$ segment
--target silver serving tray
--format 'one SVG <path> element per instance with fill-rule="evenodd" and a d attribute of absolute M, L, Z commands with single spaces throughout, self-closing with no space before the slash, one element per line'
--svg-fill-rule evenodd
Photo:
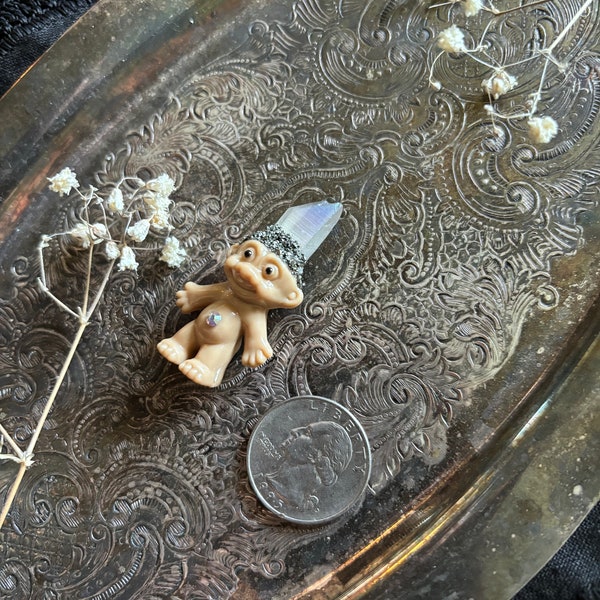
<path fill-rule="evenodd" d="M 9 597 L 104 598 L 509 598 L 542 566 L 581 521 L 598 498 L 598 306 L 600 226 L 597 207 L 600 167 L 598 107 L 598 7 L 593 5 L 562 43 L 561 56 L 571 67 L 548 77 L 541 103 L 560 123 L 559 137 L 540 149 L 528 143 L 522 122 L 491 138 L 480 90 L 482 74 L 457 56 L 440 61 L 441 91 L 427 87 L 427 66 L 436 54 L 433 37 L 453 20 L 476 34 L 486 23 L 484 16 L 465 21 L 457 7 L 428 10 L 423 2 L 225 2 L 100 0 L 0 102 L 0 406 L 5 426 L 26 446 L 75 328 L 36 288 L 38 236 L 61 229 L 74 219 L 73 204 L 47 191 L 47 177 L 68 165 L 100 189 L 126 173 L 147 176 L 167 171 L 178 181 L 176 227 L 193 259 L 174 274 L 147 260 L 137 276 L 116 274 L 70 370 L 0 538 L 0 584 Z M 182 323 L 172 297 L 186 280 L 216 281 L 227 244 L 274 220 L 291 204 L 325 196 L 344 202 L 345 212 L 338 231 L 308 264 L 303 307 L 270 316 L 275 359 L 255 372 L 233 362 L 222 386 L 214 391 L 196 387 L 157 354 L 154 344 Z M 252 428 L 271 406 L 305 393 L 336 399 L 359 418 L 371 440 L 374 469 L 365 501 L 340 520 L 317 527 L 291 526 L 265 510 L 250 490 L 244 454 Z M 553 1 L 503 19 L 495 27 L 498 51 L 510 57 L 556 34 L 581 3 Z M 80 290 L 81 262 L 57 255 L 50 272 L 67 296 Z M 540 63 L 527 63 L 517 74 L 524 87 L 505 100 L 515 107 L 539 82 Z M 16 469 L 1 463 L 0 498 L 5 496 Z"/>

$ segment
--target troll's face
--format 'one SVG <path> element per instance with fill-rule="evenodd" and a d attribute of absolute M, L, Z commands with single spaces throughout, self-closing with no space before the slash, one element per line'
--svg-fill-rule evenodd
<path fill-rule="evenodd" d="M 303 295 L 297 284 L 296 280 L 282 260 L 259 241 L 250 239 L 241 244 L 237 244 L 232 247 L 225 262 L 225 273 L 233 291 L 239 298 L 249 303 L 271 309 L 276 308 L 293 308 L 299 305 L 303 299 Z"/>

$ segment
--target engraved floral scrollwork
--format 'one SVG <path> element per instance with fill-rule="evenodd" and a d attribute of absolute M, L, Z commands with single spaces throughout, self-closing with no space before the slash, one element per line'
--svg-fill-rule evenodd
<path fill-rule="evenodd" d="M 547 211 L 547 197 L 536 184 L 523 180 L 515 180 L 514 170 L 510 170 L 511 135 L 508 129 L 503 128 L 501 137 L 491 136 L 489 123 L 482 123 L 465 132 L 460 140 L 459 149 L 445 160 L 446 171 L 455 177 L 444 180 L 448 187 L 442 187 L 440 192 L 447 205 L 460 201 L 460 208 L 456 212 L 465 213 L 481 227 L 488 227 L 492 229 L 515 231 L 542 224 L 543 220 L 543 213 Z"/>
<path fill-rule="evenodd" d="M 6 306 L 0 310 L 7 326 L 2 334 L 4 351 L 0 357 L 0 401 L 11 404 L 12 408 L 6 419 L 18 440 L 24 442 L 28 440 L 35 426 L 35 420 L 41 411 L 47 391 L 60 369 L 69 346 L 68 332 L 59 332 L 44 325 L 43 321 L 50 322 L 55 319 L 56 311 L 44 301 L 39 308 L 39 321 L 25 323 L 20 320 L 21 310 L 30 311 L 39 301 L 39 292 L 22 289 L 17 293 L 13 307 Z M 64 384 L 65 394 L 82 394 L 87 387 L 93 384 L 93 369 L 84 369 L 85 351 L 75 358 L 76 366 L 68 375 Z M 54 427 L 57 423 L 51 418 L 48 423 L 48 427 Z M 65 411 L 70 410 L 68 406 L 62 405 Z"/>
<path fill-rule="evenodd" d="M 381 489 L 400 472 L 404 462 L 418 454 L 428 464 L 435 464 L 446 456 L 446 439 L 445 432 L 452 415 L 452 404 L 434 384 L 415 373 L 411 373 L 408 365 L 394 369 L 380 365 L 356 376 L 353 385 L 346 388 L 340 400 L 359 417 L 371 442 L 373 457 L 371 487 L 376 491 Z M 453 400 L 459 400 L 457 395 Z"/>
<path fill-rule="evenodd" d="M 489 260 L 480 271 L 463 267 L 455 271 L 449 270 L 441 277 L 439 290 L 436 294 L 437 300 L 448 312 L 449 320 L 446 329 L 440 328 L 438 335 L 445 356 L 454 370 L 461 375 L 458 386 L 463 387 L 476 385 L 490 379 L 512 354 L 519 339 L 521 328 L 531 307 L 537 304 L 541 308 L 547 310 L 556 305 L 558 293 L 548 282 L 548 277 L 542 273 L 518 272 L 512 264 Z"/>
<path fill-rule="evenodd" d="M 29 570 L 27 563 L 15 558 L 8 558 L 0 567 L 0 592 L 3 598 L 25 598 L 30 597 L 33 587 L 33 577 Z"/>

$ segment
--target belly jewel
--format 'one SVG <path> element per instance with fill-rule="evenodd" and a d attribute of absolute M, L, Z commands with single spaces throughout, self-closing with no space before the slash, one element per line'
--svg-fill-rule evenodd
<path fill-rule="evenodd" d="M 217 312 L 211 312 L 207 318 L 206 319 L 206 323 L 211 327 L 216 327 L 222 319 L 221 313 Z"/>

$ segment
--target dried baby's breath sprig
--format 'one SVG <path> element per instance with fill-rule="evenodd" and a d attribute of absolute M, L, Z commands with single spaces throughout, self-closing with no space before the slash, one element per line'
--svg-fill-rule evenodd
<path fill-rule="evenodd" d="M 436 45 L 440 50 L 430 65 L 429 76 L 429 85 L 438 92 L 443 86 L 442 82 L 434 76 L 435 67 L 440 57 L 447 53 L 464 56 L 465 60 L 471 60 L 489 69 L 489 73 L 482 81 L 482 89 L 488 96 L 488 102 L 483 107 L 490 117 L 493 132 L 500 131 L 496 125 L 496 119 L 512 122 L 519 120 L 527 120 L 529 136 L 533 143 L 547 144 L 558 134 L 558 125 L 555 119 L 549 115 L 536 117 L 550 65 L 554 65 L 561 74 L 567 69 L 567 65 L 558 60 L 554 52 L 567 34 L 575 25 L 592 4 L 594 0 L 583 0 L 582 4 L 556 36 L 548 47 L 534 51 L 528 56 L 509 64 L 500 64 L 489 56 L 488 49 L 491 44 L 486 38 L 496 17 L 519 11 L 523 11 L 538 5 L 547 4 L 548 0 L 535 0 L 500 10 L 496 8 L 491 0 L 451 0 L 447 2 L 431 4 L 430 8 L 460 4 L 467 17 L 474 16 L 482 11 L 490 13 L 491 17 L 477 45 L 469 49 L 465 41 L 465 31 L 454 24 L 441 31 L 436 38 Z M 497 101 L 510 92 L 518 88 L 519 83 L 516 77 L 510 72 L 513 68 L 538 59 L 543 61 L 537 89 L 526 101 L 524 109 L 505 113 L 499 108 Z"/>
<path fill-rule="evenodd" d="M 50 189 L 63 197 L 73 193 L 82 204 L 81 219 L 66 231 L 41 236 L 37 249 L 40 266 L 39 288 L 64 312 L 77 320 L 79 326 L 52 390 L 46 401 L 41 415 L 26 449 L 22 449 L 0 422 L 0 451 L 4 448 L 8 451 L 0 453 L 0 461 L 12 461 L 19 464 L 19 468 L 0 512 L 0 528 L 4 522 L 26 471 L 33 463 L 34 451 L 39 437 L 87 326 L 99 303 L 115 266 L 120 271 L 136 272 L 139 266 L 134 248 L 126 242 L 131 241 L 141 243 L 147 241 L 151 230 L 168 232 L 171 228 L 169 220 L 172 202 L 170 196 L 176 188 L 173 180 L 168 175 L 163 174 L 146 182 L 136 177 L 122 178 L 105 198 L 92 185 L 83 192 L 75 173 L 68 166 L 49 179 Z M 85 283 L 81 301 L 78 305 L 70 306 L 72 299 L 62 300 L 52 292 L 45 266 L 45 254 L 51 246 L 52 239 L 63 237 L 70 245 L 87 251 Z M 172 235 L 167 237 L 160 249 L 160 260 L 171 266 L 181 266 L 187 255 L 179 240 Z M 107 260 L 97 268 L 104 269 L 104 274 L 97 288 L 92 289 L 91 277 L 94 260 L 100 254 Z M 121 188 L 126 182 L 132 191 L 125 191 Z"/>

